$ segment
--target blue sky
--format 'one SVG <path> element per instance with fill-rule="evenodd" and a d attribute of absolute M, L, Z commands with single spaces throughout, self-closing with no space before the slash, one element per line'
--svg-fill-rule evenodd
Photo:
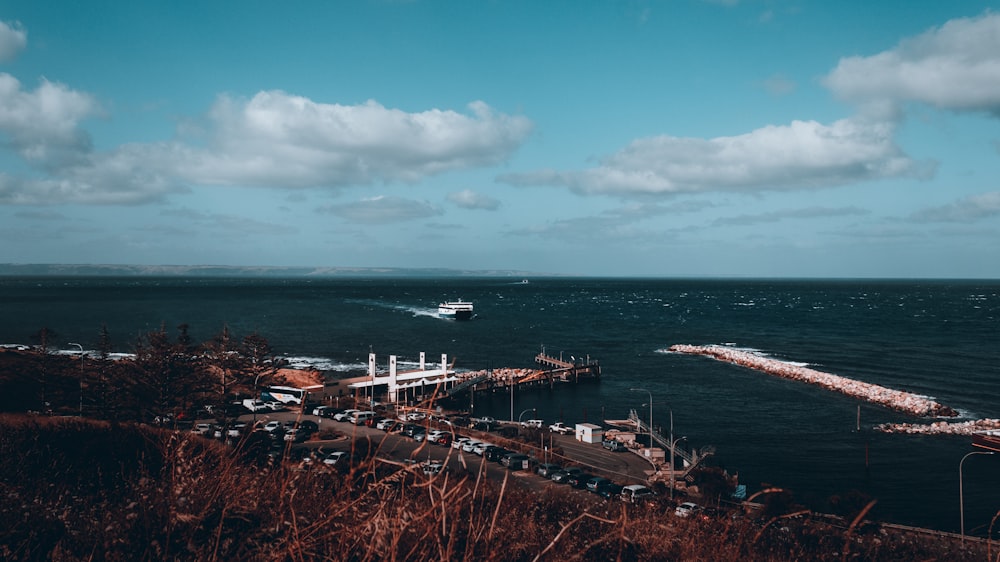
<path fill-rule="evenodd" d="M 783 0 L 470 1 L 242 2 L 0 2 L 0 263 L 59 263 L 372 267 L 437 267 L 603 276 L 929 277 L 1000 278 L 1000 15 L 991 1 L 829 2 Z"/>

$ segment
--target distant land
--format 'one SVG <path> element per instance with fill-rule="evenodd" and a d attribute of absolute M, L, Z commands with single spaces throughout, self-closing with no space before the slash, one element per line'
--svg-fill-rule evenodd
<path fill-rule="evenodd" d="M 500 277 L 523 278 L 543 276 L 556 278 L 557 274 L 505 270 L 473 270 L 438 268 L 346 267 L 300 267 L 254 266 L 188 265 L 127 265 L 105 264 L 0 264 L 0 276 L 21 276 L 28 277 L 51 276 L 107 277 L 265 277 L 276 278 L 299 277 L 432 277 Z"/>

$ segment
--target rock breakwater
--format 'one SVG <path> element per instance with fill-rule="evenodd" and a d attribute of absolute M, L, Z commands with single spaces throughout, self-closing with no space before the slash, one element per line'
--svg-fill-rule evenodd
<path fill-rule="evenodd" d="M 677 344 L 670 346 L 669 351 L 678 353 L 702 355 L 788 379 L 809 383 L 849 396 L 917 416 L 932 417 L 956 417 L 959 413 L 951 408 L 924 397 L 903 391 L 896 390 L 772 359 L 753 352 L 715 345 L 703 346 Z"/>

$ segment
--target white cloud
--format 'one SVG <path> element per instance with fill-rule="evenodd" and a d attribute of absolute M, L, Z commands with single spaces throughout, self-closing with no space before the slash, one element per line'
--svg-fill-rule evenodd
<path fill-rule="evenodd" d="M 869 211 L 854 206 L 833 208 L 825 207 L 813 207 L 779 210 L 765 213 L 740 215 L 720 218 L 714 221 L 714 225 L 738 225 L 738 226 L 773 223 L 787 219 L 812 219 L 836 217 L 868 215 Z"/>
<path fill-rule="evenodd" d="M 461 191 L 448 194 L 447 199 L 459 207 L 467 209 L 492 210 L 497 210 L 500 206 L 500 201 L 486 195 L 468 189 Z"/>
<path fill-rule="evenodd" d="M 927 171 L 907 157 L 892 141 L 893 127 L 891 123 L 858 119 L 844 119 L 827 126 L 814 121 L 795 121 L 786 126 L 767 126 L 743 135 L 710 139 L 672 137 L 666 135 L 635 140 L 622 150 L 603 159 L 597 168 L 576 172 L 541 171 L 500 176 L 499 180 L 518 185 L 563 185 L 581 193 L 633 195 L 693 192 L 783 190 L 830 186 L 882 178 L 919 174 Z"/>
<path fill-rule="evenodd" d="M 74 161 L 83 153 L 89 150 L 90 139 L 79 127 L 80 121 L 98 114 L 99 108 L 96 102 L 90 95 L 72 90 L 63 85 L 43 79 L 35 91 L 22 90 L 20 81 L 8 74 L 0 72 L 0 132 L 9 138 L 11 146 L 27 161 L 47 166 L 59 165 Z"/>
<path fill-rule="evenodd" d="M 20 24 L 19 22 L 13 22 L 11 23 L 0 21 L 0 62 L 13 59 L 20 51 L 24 49 L 27 43 L 27 33 Z"/>
<path fill-rule="evenodd" d="M 533 125 L 527 118 L 496 113 L 483 102 L 469 104 L 470 114 L 436 109 L 413 113 L 387 108 L 373 101 L 353 106 L 320 103 L 279 91 L 265 91 L 244 103 L 222 95 L 210 112 L 210 126 L 214 132 L 211 146 L 207 151 L 193 152 L 184 174 L 193 182 L 232 185 L 261 185 L 273 187 L 335 187 L 385 181 L 415 182 L 425 177 L 451 170 L 497 164 L 509 157 L 531 131 Z"/>
<path fill-rule="evenodd" d="M 322 104 L 280 92 L 262 92 L 244 103 L 222 95 L 211 109 L 204 131 L 209 141 L 205 147 L 176 142 L 123 145 L 107 152 L 93 152 L 89 138 L 80 127 L 80 121 L 100 111 L 92 97 L 45 80 L 35 92 L 25 92 L 14 77 L 0 72 L 0 132 L 10 138 L 11 146 L 40 173 L 32 177 L 0 176 L 0 204 L 56 204 L 60 203 L 137 204 L 160 200 L 165 194 L 186 191 L 188 185 L 225 185 L 282 188 L 336 187 L 394 181 L 412 182 L 444 171 L 496 164 L 508 158 L 532 130 L 528 118 L 498 114 L 481 101 L 469 104 L 470 114 L 436 109 L 413 114 L 386 108 L 374 102 L 353 106 Z"/>
<path fill-rule="evenodd" d="M 910 220 L 916 222 L 968 222 L 1000 215 L 1000 192 L 989 192 L 967 197 L 946 205 L 923 209 L 910 216 Z"/>
<path fill-rule="evenodd" d="M 442 211 L 423 201 L 419 201 L 393 196 L 378 196 L 349 203 L 329 205 L 319 208 L 319 212 L 332 214 L 353 222 L 368 224 L 380 224 L 425 218 L 441 215 Z"/>
<path fill-rule="evenodd" d="M 903 40 L 893 49 L 868 57 L 852 57 L 841 59 L 836 67 L 824 80 L 825 85 L 842 98 L 863 104 L 889 104 L 905 101 L 917 101 L 945 109 L 985 111 L 1000 115 L 1000 15 L 988 12 L 978 17 L 955 19 L 915 37 Z"/>

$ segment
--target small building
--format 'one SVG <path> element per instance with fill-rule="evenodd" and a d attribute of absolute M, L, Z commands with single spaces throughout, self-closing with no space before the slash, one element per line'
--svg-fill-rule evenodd
<path fill-rule="evenodd" d="M 577 440 L 588 443 L 601 443 L 603 438 L 604 431 L 602 427 L 591 423 L 578 423 L 575 427 L 576 432 L 575 433 Z"/>

